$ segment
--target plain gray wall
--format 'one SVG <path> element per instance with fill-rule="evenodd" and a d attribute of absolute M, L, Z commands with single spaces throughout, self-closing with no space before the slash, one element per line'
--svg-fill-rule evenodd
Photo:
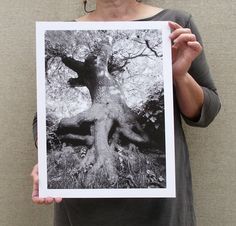
<path fill-rule="evenodd" d="M 46 206 L 34 206 L 31 202 L 31 183 L 30 172 L 36 161 L 36 153 L 33 143 L 31 129 L 32 118 L 36 108 L 35 67 L 35 21 L 67 21 L 75 18 L 82 14 L 82 8 L 79 0 L 66 0 L 62 1 L 52 0 L 0 0 L 0 118 L 1 122 L 0 143 L 0 226 L 52 226 L 52 207 Z M 192 166 L 195 205 L 197 218 L 199 226 L 236 226 L 236 220 L 235 212 L 236 206 L 236 176 L 235 152 L 236 140 L 236 109 L 235 105 L 236 87 L 235 67 L 236 47 L 235 37 L 236 31 L 236 2 L 232 0 L 175 0 L 163 1 L 149 1 L 149 3 L 156 4 L 164 8 L 171 8 L 182 9 L 192 13 L 204 40 L 206 53 L 222 102 L 222 109 L 216 120 L 207 129 L 200 129 L 187 127 L 185 128 L 190 149 L 190 154 Z M 88 6 L 93 8 L 93 2 Z"/>

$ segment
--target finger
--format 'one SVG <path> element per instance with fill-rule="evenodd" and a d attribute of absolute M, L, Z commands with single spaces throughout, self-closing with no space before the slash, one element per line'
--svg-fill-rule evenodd
<path fill-rule="evenodd" d="M 202 50 L 202 47 L 200 43 L 196 41 L 190 41 L 186 43 L 188 44 L 187 45 L 191 48 L 197 52 L 199 52 L 199 54 Z"/>
<path fill-rule="evenodd" d="M 42 204 L 51 204 L 53 202 L 53 198 L 50 197 L 46 198 L 39 198 L 39 184 L 38 169 L 38 165 L 36 164 L 33 168 L 32 173 L 31 171 L 31 175 L 33 178 L 33 184 L 32 199 L 33 203 L 41 205 Z"/>
<path fill-rule="evenodd" d="M 30 175 L 33 177 L 35 174 L 38 174 L 38 165 L 36 164 L 33 168 Z"/>
<path fill-rule="evenodd" d="M 196 36 L 193 34 L 183 34 L 179 35 L 176 39 L 173 40 L 174 44 L 179 43 L 181 43 L 186 42 L 186 43 L 190 41 L 196 41 Z"/>
<path fill-rule="evenodd" d="M 32 200 L 34 204 L 36 204 L 40 205 L 45 203 L 45 199 L 44 198 L 34 197 L 33 196 Z"/>
<path fill-rule="evenodd" d="M 175 30 L 183 27 L 177 23 L 173 22 L 174 21 L 169 21 L 168 23 L 170 28 L 173 30 Z"/>
<path fill-rule="evenodd" d="M 35 189 L 34 191 L 33 189 L 32 195 L 32 199 L 33 203 L 41 205 L 42 204 L 49 204 L 53 203 L 54 199 L 53 201 L 53 198 L 49 197 L 45 198 L 41 198 L 39 197 L 39 193 L 37 189 Z"/>
<path fill-rule="evenodd" d="M 38 184 L 39 177 L 38 176 L 38 167 L 39 166 L 35 165 L 31 173 L 31 175 L 33 179 L 33 184 Z"/>
<path fill-rule="evenodd" d="M 39 195 L 39 183 L 38 176 L 35 171 L 35 168 L 32 173 L 33 181 L 33 186 L 32 197 L 32 201 L 36 204 L 42 204 L 44 201 L 44 199 L 38 197 Z"/>
<path fill-rule="evenodd" d="M 45 200 L 44 198 L 39 198 L 39 193 L 38 186 L 35 186 L 34 184 L 32 195 L 32 201 L 36 204 L 42 204 L 46 201 Z"/>
<path fill-rule="evenodd" d="M 37 181 L 33 183 L 33 190 L 32 194 L 34 194 L 34 196 L 38 196 L 39 189 L 38 182 Z"/>
<path fill-rule="evenodd" d="M 48 205 L 53 203 L 54 201 L 55 200 L 51 197 L 47 197 L 47 199 L 46 197 L 44 201 L 45 203 L 46 204 Z"/>
<path fill-rule="evenodd" d="M 55 197 L 57 198 L 54 198 L 54 200 L 56 203 L 60 203 L 62 200 L 63 199 L 59 197 Z"/>
<path fill-rule="evenodd" d="M 171 33 L 170 37 L 173 41 L 175 39 L 182 34 L 186 33 L 185 34 L 191 33 L 191 29 L 187 28 L 180 28 L 178 29 L 177 29 Z"/>
<path fill-rule="evenodd" d="M 35 184 L 33 184 L 32 198 L 33 201 L 37 201 L 39 199 L 38 195 L 39 197 L 39 190 L 37 185 Z"/>
<path fill-rule="evenodd" d="M 37 174 L 33 174 L 35 175 L 32 175 L 33 179 L 33 187 L 34 187 L 38 186 L 39 182 L 39 178 Z"/>

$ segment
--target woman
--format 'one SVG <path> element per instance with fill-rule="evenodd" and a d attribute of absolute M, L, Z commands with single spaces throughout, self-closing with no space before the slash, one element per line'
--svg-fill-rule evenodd
<path fill-rule="evenodd" d="M 96 0 L 96 10 L 95 10 L 76 20 L 77 21 L 105 21 L 126 20 L 157 21 L 172 21 L 168 23 L 172 31 L 170 38 L 173 43 L 172 49 L 173 53 L 172 59 L 173 63 L 174 98 L 175 104 L 174 108 L 175 126 L 176 168 L 176 198 L 148 199 L 72 199 L 49 198 L 43 199 L 38 198 L 38 181 L 37 164 L 33 169 L 32 174 L 34 182 L 32 198 L 34 203 L 41 204 L 49 204 L 55 202 L 55 226 L 62 226 L 71 225 L 88 226 L 92 225 L 111 226 L 127 225 L 144 226 L 152 225 L 165 226 L 192 226 L 196 225 L 193 205 L 192 193 L 191 176 L 187 146 L 181 124 L 181 114 L 186 123 L 192 126 L 206 127 L 210 124 L 220 109 L 220 102 L 214 85 L 212 80 L 202 47 L 202 43 L 197 29 L 190 14 L 183 12 L 174 10 L 157 8 L 139 2 L 135 0 Z M 84 3 L 86 9 L 86 0 Z M 34 125 L 36 125 L 36 119 Z"/>

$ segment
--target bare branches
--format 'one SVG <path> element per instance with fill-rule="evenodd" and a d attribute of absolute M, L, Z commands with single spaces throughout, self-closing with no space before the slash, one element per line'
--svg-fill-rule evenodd
<path fill-rule="evenodd" d="M 126 55 L 125 55 L 121 53 L 119 54 L 123 57 L 121 57 L 117 60 L 118 59 L 114 60 L 115 57 L 114 54 L 112 56 L 109 62 L 108 69 L 110 73 L 118 72 L 122 72 L 123 69 L 133 60 L 140 57 L 149 57 L 154 56 L 144 52 L 149 48 L 144 47 L 140 52 L 140 50 L 138 51 L 134 54 L 127 52 L 126 51 Z M 157 56 L 157 53 L 154 55 Z"/>
<path fill-rule="evenodd" d="M 134 39 L 133 41 L 138 43 L 142 45 L 145 45 L 147 48 L 148 49 L 152 52 L 153 52 L 156 57 L 162 57 L 162 54 L 159 53 L 154 49 L 160 47 L 161 41 L 162 40 L 157 40 L 157 43 L 155 45 L 151 46 L 150 42 L 151 41 L 146 39 L 143 41 L 141 41 L 137 39 Z"/>
<path fill-rule="evenodd" d="M 148 49 L 149 49 L 154 53 L 157 58 L 158 56 L 158 55 L 156 51 L 152 48 L 150 47 L 149 42 L 148 40 L 145 40 L 146 45 Z"/>
<path fill-rule="evenodd" d="M 75 71 L 74 66 L 68 65 L 63 61 L 69 57 L 75 60 L 79 60 L 81 64 L 85 62 L 88 57 L 92 55 L 97 56 L 102 53 L 102 47 L 105 45 L 109 45 L 113 51 L 112 55 L 108 56 L 109 60 L 108 65 L 108 71 L 115 76 L 125 71 L 130 63 L 141 57 L 156 60 L 157 57 L 163 57 L 160 49 L 162 41 L 157 31 L 140 30 L 134 31 L 129 30 L 121 31 L 97 30 L 93 31 L 89 31 L 84 32 L 78 31 L 69 32 L 63 31 L 51 31 L 46 34 L 45 55 L 46 67 L 47 67 L 52 58 L 60 57 L 65 65 Z M 77 71 L 81 71 L 82 65 L 76 65 Z"/>

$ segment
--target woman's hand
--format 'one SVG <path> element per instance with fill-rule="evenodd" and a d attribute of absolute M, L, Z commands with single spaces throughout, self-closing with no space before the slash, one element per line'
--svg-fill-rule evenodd
<path fill-rule="evenodd" d="M 193 34 L 189 28 L 184 28 L 182 27 L 178 24 L 174 22 L 169 22 L 169 25 L 172 30 L 170 37 L 173 42 L 172 51 L 173 76 L 174 82 L 177 80 L 182 80 L 186 75 L 194 59 L 201 53 L 202 49 L 202 47 L 200 43 L 196 40 L 196 36 Z"/>
<path fill-rule="evenodd" d="M 54 202 L 58 203 L 62 201 L 62 198 L 50 198 L 52 197 L 44 198 L 39 198 L 39 186 L 38 169 L 38 164 L 36 164 L 33 168 L 32 173 L 31 171 L 31 175 L 33 179 L 33 184 L 32 201 L 36 204 L 50 204 Z"/>
<path fill-rule="evenodd" d="M 200 86 L 188 72 L 189 69 L 193 61 L 202 51 L 202 47 L 200 43 L 196 40 L 196 36 L 193 34 L 189 28 L 183 28 L 178 24 L 174 22 L 169 22 L 169 25 L 172 30 L 172 32 L 169 38 L 173 41 L 172 52 L 173 82 L 175 87 L 176 95 L 177 99 L 180 110 L 186 117 L 194 121 L 198 121 L 200 117 L 201 110 L 204 102 L 204 95 L 202 87 Z"/>

